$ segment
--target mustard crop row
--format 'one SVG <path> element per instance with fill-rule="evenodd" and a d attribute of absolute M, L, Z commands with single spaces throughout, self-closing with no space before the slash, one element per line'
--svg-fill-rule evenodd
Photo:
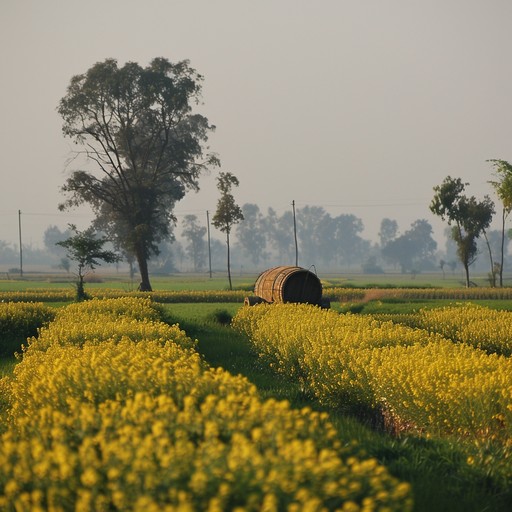
<path fill-rule="evenodd" d="M 436 332 L 454 341 L 465 343 L 484 350 L 489 353 L 495 353 L 507 356 L 512 356 L 512 312 L 506 311 L 492 310 L 483 306 L 467 303 L 464 303 L 430 310 L 422 309 L 408 320 L 410 324 L 432 332 Z"/>
<path fill-rule="evenodd" d="M 50 322 L 55 317 L 55 310 L 41 303 L 23 302 L 0 302 L 0 356 L 11 356 L 17 351 L 21 350 L 21 341 L 29 337 L 37 334 L 37 329 L 46 323 Z"/>
<path fill-rule="evenodd" d="M 258 352 L 276 370 L 298 379 L 323 402 L 337 408 L 362 406 L 382 412 L 387 421 L 396 429 L 411 429 L 429 435 L 454 435 L 480 443 L 484 440 L 498 440 L 505 449 L 500 463 L 512 482 L 512 359 L 484 352 L 469 345 L 447 340 L 438 333 L 383 321 L 364 315 L 340 314 L 308 305 L 285 304 L 281 305 L 263 305 L 241 308 L 233 320 L 233 326 L 248 335 Z M 465 310 L 469 316 L 473 310 Z"/>
<path fill-rule="evenodd" d="M 322 294 L 333 301 L 344 302 L 365 301 L 369 300 L 390 299 L 408 300 L 412 299 L 421 300 L 430 300 L 443 299 L 457 301 L 480 300 L 508 300 L 512 299 L 512 288 L 485 287 L 465 288 L 356 288 L 329 287 L 325 287 Z"/>
<path fill-rule="evenodd" d="M 512 299 L 512 288 L 506 288 L 440 288 L 398 288 L 380 289 L 348 288 L 328 286 L 323 289 L 324 297 L 337 302 L 353 302 L 392 298 L 402 300 L 414 299 L 419 300 L 442 299 L 461 301 L 484 299 L 507 300 Z M 243 303 L 245 297 L 254 295 L 251 291 L 237 290 L 211 290 L 207 291 L 191 290 L 174 291 L 170 290 L 156 290 L 152 292 L 143 292 L 115 289 L 87 287 L 87 293 L 93 298 L 118 298 L 126 296 L 143 298 L 150 296 L 154 301 L 165 303 L 196 302 L 238 302 Z M 70 302 L 74 300 L 76 294 L 72 287 L 44 289 L 28 289 L 24 291 L 0 291 L 0 301 L 51 302 Z"/>
<path fill-rule="evenodd" d="M 433 333 L 438 333 L 452 341 L 464 343 L 491 353 L 501 354 L 508 357 L 512 355 L 512 312 L 503 310 L 496 310 L 472 303 L 453 303 L 448 306 L 430 309 L 421 309 L 415 313 L 401 314 L 377 314 L 372 317 L 382 321 L 390 320 L 397 324 L 402 324 L 411 327 L 420 328 Z"/>
<path fill-rule="evenodd" d="M 60 309 L 56 319 L 40 331 L 39 337 L 30 340 L 12 376 L 0 379 L 0 400 L 3 420 L 0 429 L 0 509 L 22 511 L 170 511 L 283 510 L 296 511 L 345 510 L 412 510 L 410 485 L 396 481 L 378 461 L 361 455 L 358 447 L 341 439 L 326 415 L 309 409 L 293 410 L 287 401 L 261 400 L 254 386 L 242 377 L 209 367 L 193 348 L 195 344 L 179 327 L 160 323 L 149 299 L 99 299 Z"/>
<path fill-rule="evenodd" d="M 222 302 L 236 302 L 243 303 L 246 296 L 253 294 L 246 291 L 240 290 L 212 290 L 206 291 L 186 290 L 182 291 L 160 290 L 149 292 L 130 291 L 118 289 L 98 288 L 97 289 L 87 287 L 86 292 L 93 298 L 120 298 L 125 297 L 140 298 L 151 297 L 155 302 L 166 303 L 175 303 L 190 302 L 188 303 L 209 302 L 215 303 Z M 72 288 L 61 288 L 57 289 L 37 289 L 21 291 L 0 291 L 0 301 L 19 302 L 17 301 L 32 302 L 70 302 L 74 300 L 76 294 Z"/>

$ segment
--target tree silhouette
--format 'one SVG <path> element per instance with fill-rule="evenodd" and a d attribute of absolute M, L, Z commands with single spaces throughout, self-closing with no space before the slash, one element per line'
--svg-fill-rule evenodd
<path fill-rule="evenodd" d="M 460 178 L 454 178 L 447 176 L 441 185 L 434 187 L 435 194 L 430 205 L 430 210 L 436 215 L 447 221 L 452 228 L 451 235 L 457 246 L 457 253 L 465 269 L 466 281 L 466 286 L 470 287 L 469 267 L 475 260 L 477 253 L 477 246 L 476 241 L 479 237 L 490 225 L 494 211 L 494 204 L 487 195 L 480 203 L 474 196 L 468 198 L 464 193 L 467 183 L 463 183 Z"/>
<path fill-rule="evenodd" d="M 203 153 L 208 134 L 213 128 L 205 117 L 191 113 L 191 104 L 199 101 L 202 77 L 185 60 L 174 64 L 163 58 L 155 58 L 146 69 L 131 61 L 119 68 L 115 59 L 108 59 L 93 66 L 86 73 L 72 78 L 65 97 L 61 99 L 58 110 L 63 119 L 63 133 L 83 149 L 75 157 L 83 156 L 91 170 L 74 170 L 61 190 L 69 197 L 58 207 L 62 210 L 88 203 L 96 215 L 95 227 L 107 233 L 123 252 L 134 256 L 137 261 L 141 278 L 140 290 L 151 291 L 147 261 L 158 252 L 159 244 L 170 237 L 170 226 L 176 222 L 173 213 L 176 202 L 183 198 L 187 190 L 197 190 L 200 173 L 209 166 L 218 164 L 217 157 Z"/>
<path fill-rule="evenodd" d="M 67 239 L 56 243 L 58 245 L 67 250 L 67 258 L 77 263 L 77 274 L 78 280 L 76 284 L 76 297 L 78 301 L 86 300 L 88 296 L 85 291 L 84 283 L 84 279 L 88 272 L 95 269 L 99 265 L 101 260 L 107 263 L 114 263 L 120 260 L 118 255 L 112 251 L 103 249 L 103 245 L 108 241 L 106 237 L 97 237 L 92 226 L 84 231 L 78 231 L 75 225 L 69 224 L 69 231 L 75 233 Z"/>
<path fill-rule="evenodd" d="M 231 173 L 222 171 L 217 179 L 217 187 L 221 195 L 218 201 L 216 211 L 212 219 L 212 224 L 218 229 L 226 234 L 227 252 L 227 266 L 229 285 L 229 289 L 232 290 L 232 285 L 230 263 L 230 234 L 234 225 L 244 218 L 242 210 L 236 203 L 231 191 L 232 187 L 239 185 L 239 180 Z"/>

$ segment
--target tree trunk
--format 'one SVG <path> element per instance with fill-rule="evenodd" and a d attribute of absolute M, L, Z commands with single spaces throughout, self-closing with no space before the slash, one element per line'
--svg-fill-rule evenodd
<path fill-rule="evenodd" d="M 229 290 L 232 290 L 232 284 L 230 266 L 230 249 L 229 234 L 229 230 L 227 233 L 227 266 L 228 274 L 229 286 Z"/>
<path fill-rule="evenodd" d="M 502 210 L 502 222 L 501 245 L 501 256 L 499 274 L 499 283 L 500 287 L 503 287 L 503 278 L 504 256 L 505 234 L 506 211 L 504 207 Z"/>
<path fill-rule="evenodd" d="M 466 288 L 470 288 L 470 284 L 469 269 L 469 264 L 466 262 L 464 262 L 464 266 L 466 279 Z"/>
<path fill-rule="evenodd" d="M 488 250 L 490 261 L 490 271 L 489 278 L 491 288 L 496 286 L 496 276 L 494 263 L 492 253 L 491 247 L 486 233 L 484 229 L 483 233 L 486 243 Z"/>
<path fill-rule="evenodd" d="M 143 250 L 137 248 L 137 252 L 136 256 L 139 268 L 140 278 L 141 276 L 141 281 L 138 288 L 139 291 L 147 292 L 151 292 L 152 289 L 149 278 L 147 259 Z"/>

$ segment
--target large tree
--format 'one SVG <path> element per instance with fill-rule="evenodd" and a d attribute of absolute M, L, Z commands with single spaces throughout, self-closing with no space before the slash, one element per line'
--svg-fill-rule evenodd
<path fill-rule="evenodd" d="M 85 73 L 72 78 L 66 94 L 61 100 L 57 110 L 63 119 L 63 133 L 81 148 L 75 155 L 85 157 L 86 169 L 74 170 L 62 188 L 68 199 L 59 206 L 63 210 L 88 202 L 96 216 L 96 225 L 107 233 L 125 253 L 133 255 L 137 261 L 141 277 L 140 290 L 151 291 L 148 269 L 148 261 L 152 255 L 158 254 L 158 244 L 169 237 L 175 221 L 173 210 L 177 201 L 183 198 L 187 190 L 198 190 L 198 178 L 203 170 L 219 162 L 214 155 L 205 153 L 208 136 L 213 127 L 204 116 L 192 113 L 192 105 L 199 103 L 202 77 L 184 61 L 173 63 L 164 58 L 154 58 L 146 68 L 130 61 L 120 68 L 115 59 L 108 59 L 93 66 Z"/>
<path fill-rule="evenodd" d="M 232 285 L 230 263 L 230 234 L 234 226 L 240 221 L 244 219 L 242 209 L 236 203 L 234 197 L 231 192 L 232 188 L 239 186 L 239 180 L 232 173 L 226 172 L 221 172 L 217 179 L 217 187 L 221 194 L 217 204 L 217 208 L 212 220 L 212 224 L 218 229 L 226 234 L 227 252 L 227 266 L 229 285 L 229 289 L 232 290 Z"/>
<path fill-rule="evenodd" d="M 478 201 L 474 196 L 468 197 L 464 194 L 467 183 L 463 183 L 461 179 L 447 176 L 441 185 L 434 187 L 435 194 L 430 205 L 430 210 L 436 215 L 447 221 L 452 228 L 451 235 L 457 246 L 457 251 L 459 258 L 465 269 L 466 281 L 466 286 L 470 287 L 469 267 L 475 260 L 477 253 L 477 246 L 476 242 L 480 235 L 488 228 L 491 223 L 494 212 L 494 204 L 487 195 L 482 201 Z"/>

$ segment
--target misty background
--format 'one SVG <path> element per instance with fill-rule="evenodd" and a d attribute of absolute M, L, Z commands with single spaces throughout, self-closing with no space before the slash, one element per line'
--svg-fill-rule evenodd
<path fill-rule="evenodd" d="M 432 266 L 451 259 L 444 232 L 446 225 L 428 210 L 434 189 L 448 174 L 469 183 L 468 193 L 481 198 L 486 194 L 496 199 L 489 182 L 493 177 L 488 159 L 512 160 L 510 119 L 512 112 L 509 57 L 512 46 L 512 4 L 505 0 L 460 0 L 423 2 L 419 0 L 318 1 L 282 0 L 253 2 L 241 0 L 138 1 L 71 1 L 2 0 L 0 7 L 0 113 L 0 245 L 14 253 L 19 241 L 19 219 L 22 223 L 23 242 L 41 263 L 47 229 L 64 233 L 69 222 L 86 229 L 93 217 L 87 208 L 64 214 L 56 208 L 63 198 L 59 191 L 72 167 L 67 165 L 73 146 L 61 135 L 61 120 L 55 110 L 73 76 L 108 58 L 145 64 L 160 55 L 174 62 L 185 59 L 204 77 L 202 113 L 217 127 L 210 139 L 210 149 L 219 154 L 223 170 L 235 174 L 241 182 L 233 194 L 239 205 L 257 205 L 262 218 L 268 222 L 269 207 L 277 219 L 290 218 L 293 200 L 299 213 L 316 209 L 316 220 L 356 219 L 359 228 L 353 247 L 363 247 L 357 261 L 359 268 L 383 247 L 379 235 L 383 218 L 397 221 L 396 239 L 409 231 L 418 219 L 429 223 L 437 248 L 429 257 Z M 182 236 L 188 216 L 196 216 L 198 227 L 205 227 L 207 211 L 214 213 L 218 196 L 214 172 L 200 179 L 200 192 L 190 194 L 176 206 L 176 233 L 184 251 L 188 240 Z M 342 249 L 333 246 L 308 254 L 304 244 L 309 231 L 302 225 L 303 242 L 299 264 L 343 268 L 356 264 L 333 254 L 331 262 L 323 261 L 319 254 Z M 262 248 L 260 267 L 279 259 L 277 247 Z M 249 267 L 251 251 L 240 246 L 235 265 Z M 399 268 L 396 262 L 377 260 L 376 264 Z M 175 250 L 174 268 L 185 265 Z M 222 234 L 212 229 L 212 237 L 223 243 Z M 9 264 L 4 250 L 0 263 Z M 486 266 L 484 253 L 478 259 Z"/>

